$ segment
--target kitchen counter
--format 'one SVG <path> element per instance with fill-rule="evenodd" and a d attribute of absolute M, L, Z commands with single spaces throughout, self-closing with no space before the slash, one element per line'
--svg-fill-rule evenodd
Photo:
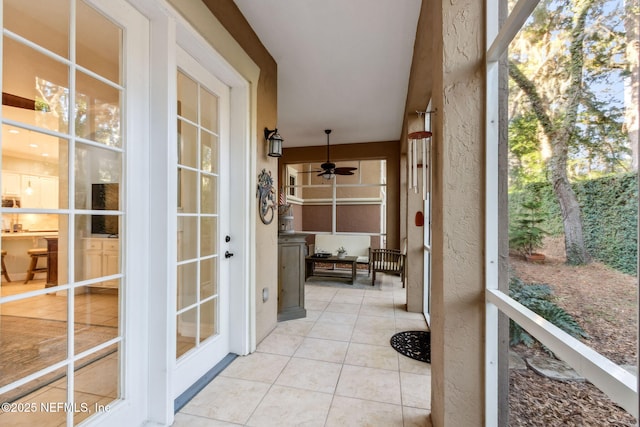
<path fill-rule="evenodd" d="M 22 232 L 1 232 L 1 239 L 11 239 L 28 238 L 39 237 L 54 236 L 54 237 L 58 235 L 58 231 L 26 231 Z"/>

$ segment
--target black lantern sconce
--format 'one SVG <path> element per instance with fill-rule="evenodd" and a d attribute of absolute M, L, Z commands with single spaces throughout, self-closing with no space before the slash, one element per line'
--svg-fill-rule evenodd
<path fill-rule="evenodd" d="M 266 126 L 264 130 L 265 140 L 269 143 L 268 150 L 268 156 L 273 157 L 282 157 L 282 148 L 283 138 L 279 134 L 277 128 L 273 130 L 269 130 Z"/>

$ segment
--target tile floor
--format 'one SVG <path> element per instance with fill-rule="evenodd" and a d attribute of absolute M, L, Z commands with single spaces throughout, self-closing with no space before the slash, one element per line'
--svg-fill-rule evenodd
<path fill-rule="evenodd" d="M 409 330 L 428 330 L 423 315 L 405 311 L 405 293 L 397 276 L 381 275 L 381 290 L 354 289 L 306 285 L 305 292 L 306 318 L 282 322 L 260 343 L 255 353 L 238 358 L 177 413 L 173 427 L 200 427 L 242 425 L 249 426 L 381 426 L 387 427 L 430 426 L 430 365 L 400 355 L 389 344 L 389 339 L 395 332 Z"/>

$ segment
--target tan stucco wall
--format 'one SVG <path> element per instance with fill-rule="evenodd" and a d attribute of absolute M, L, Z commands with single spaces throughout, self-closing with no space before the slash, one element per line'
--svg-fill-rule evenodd
<path fill-rule="evenodd" d="M 277 121 L 277 65 L 269 53 L 264 47 L 232 0 L 168 0 L 237 71 L 251 83 L 252 136 L 256 149 L 252 154 L 255 158 L 255 181 L 262 168 L 272 172 L 275 188 L 278 188 L 277 159 L 267 156 L 263 128 L 274 128 Z M 277 254 L 277 219 L 267 226 L 256 216 L 255 233 L 255 268 L 254 275 L 256 279 L 255 300 L 255 334 L 257 344 L 277 325 L 277 256 L 260 256 L 266 254 Z M 262 288 L 268 288 L 270 297 L 266 302 L 262 301 Z"/>
<path fill-rule="evenodd" d="M 353 144 L 343 144 L 331 145 L 331 160 L 335 162 L 351 160 L 364 160 L 387 159 L 387 248 L 400 248 L 400 230 L 399 226 L 400 210 L 399 188 L 400 182 L 399 169 L 400 163 L 399 141 L 375 142 Z M 280 165 L 280 176 L 282 176 L 282 168 L 287 164 L 311 162 L 324 162 L 326 158 L 326 146 L 315 146 L 311 147 L 295 147 L 283 149 Z"/>
<path fill-rule="evenodd" d="M 484 244 L 484 118 L 484 6 L 482 0 L 463 0 L 459 2 L 431 2 L 437 53 L 433 62 L 433 101 L 438 111 L 433 120 L 435 155 L 434 167 L 433 256 L 432 330 L 432 417 L 434 426 L 484 426 L 484 260 L 483 256 Z"/>
<path fill-rule="evenodd" d="M 483 66 L 484 22 L 484 9 L 482 0 L 463 0 L 459 2 L 441 2 L 423 0 L 416 41 L 405 114 L 404 136 L 415 124 L 415 110 L 424 110 L 431 95 L 436 113 L 432 115 L 433 143 L 432 171 L 433 177 L 431 331 L 432 372 L 431 391 L 431 417 L 433 426 L 484 426 L 484 272 L 483 268 L 484 180 L 484 70 Z M 414 202 L 406 187 L 406 178 L 403 171 L 403 219 L 409 239 L 415 239 L 412 228 Z M 420 295 L 420 290 L 409 287 L 407 298 L 409 303 Z M 401 144 L 406 153 L 406 135 Z M 409 261 L 419 262 L 417 253 Z"/>

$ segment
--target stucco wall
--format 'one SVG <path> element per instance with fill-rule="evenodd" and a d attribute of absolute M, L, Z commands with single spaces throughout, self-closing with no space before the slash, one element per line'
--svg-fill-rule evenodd
<path fill-rule="evenodd" d="M 433 33 L 437 51 L 433 63 L 433 100 L 438 112 L 434 117 L 434 189 L 433 234 L 432 343 L 432 418 L 434 426 L 484 426 L 484 271 L 483 267 L 484 233 L 484 118 L 484 6 L 482 0 L 463 0 L 458 2 L 434 2 L 429 4 L 434 20 Z"/>
<path fill-rule="evenodd" d="M 483 65 L 484 39 L 484 9 L 482 0 L 464 0 L 457 2 L 423 1 L 415 47 L 405 113 L 404 135 L 415 126 L 415 111 L 424 110 L 431 96 L 436 113 L 432 115 L 433 143 L 432 167 L 433 211 L 432 219 L 431 344 L 432 373 L 431 390 L 431 417 L 433 426 L 484 426 L 484 272 L 483 268 L 484 180 L 484 69 Z M 411 229 L 413 200 L 406 188 L 406 178 L 403 171 L 403 205 L 407 208 L 403 216 L 408 237 L 414 248 L 416 238 Z M 410 304 L 420 293 L 417 288 L 409 287 L 407 299 Z M 408 262 L 419 262 L 417 253 Z M 406 153 L 406 135 L 401 144 Z"/>
<path fill-rule="evenodd" d="M 255 146 L 254 156 L 256 165 L 254 173 L 256 183 L 258 174 L 263 168 L 271 172 L 275 182 L 275 188 L 278 188 L 277 158 L 267 157 L 263 131 L 265 127 L 272 129 L 277 121 L 277 65 L 251 28 L 232 0 L 168 0 L 235 69 L 252 84 L 252 135 Z M 257 344 L 274 328 L 277 322 L 277 258 L 261 254 L 277 254 L 277 219 L 267 226 L 256 216 L 255 233 L 255 248 L 247 248 L 255 251 L 255 268 L 254 275 L 256 279 L 255 300 L 255 335 Z M 262 301 L 262 288 L 268 288 L 270 297 L 266 302 Z M 222 24 L 225 31 L 220 31 L 211 21 Z M 257 64 L 260 73 L 255 75 L 254 68 Z"/>

